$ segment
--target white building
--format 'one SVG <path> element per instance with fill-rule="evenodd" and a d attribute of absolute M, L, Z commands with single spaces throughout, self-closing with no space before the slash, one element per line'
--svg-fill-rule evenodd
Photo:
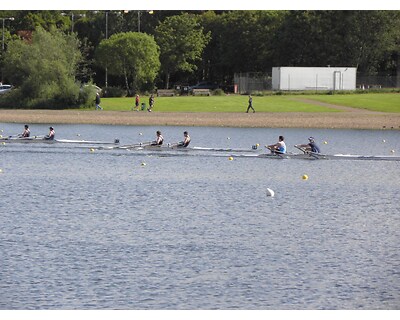
<path fill-rule="evenodd" d="M 351 67 L 274 67 L 272 70 L 272 89 L 285 91 L 294 90 L 343 90 L 356 90 L 356 74 L 357 68 Z"/>

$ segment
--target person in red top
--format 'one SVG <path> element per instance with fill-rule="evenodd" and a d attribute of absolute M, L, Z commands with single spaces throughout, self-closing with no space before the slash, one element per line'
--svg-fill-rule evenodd
<path fill-rule="evenodd" d="M 137 94 L 136 93 L 135 100 L 135 105 L 133 109 L 132 110 L 134 109 L 135 111 L 139 111 L 140 99 L 139 95 Z"/>

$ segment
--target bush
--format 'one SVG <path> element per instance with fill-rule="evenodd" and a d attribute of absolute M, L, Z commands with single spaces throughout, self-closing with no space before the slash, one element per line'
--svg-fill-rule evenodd
<path fill-rule="evenodd" d="M 212 91 L 212 95 L 219 96 L 224 96 L 225 94 L 225 92 L 221 89 L 217 89 Z"/>
<path fill-rule="evenodd" d="M 103 90 L 103 96 L 106 97 L 126 97 L 127 95 L 126 89 L 125 89 L 118 87 L 108 87 L 104 89 Z"/>

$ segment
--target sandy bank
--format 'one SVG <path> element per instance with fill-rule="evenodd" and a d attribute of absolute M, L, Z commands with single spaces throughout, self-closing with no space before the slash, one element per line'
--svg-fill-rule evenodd
<path fill-rule="evenodd" d="M 175 126 L 188 126 L 248 127 L 283 128 L 337 128 L 360 129 L 393 129 L 400 130 L 400 113 L 396 113 L 352 112 L 312 113 L 223 113 L 180 113 L 117 111 L 107 111 L 45 110 L 0 110 L 0 122 L 32 124 L 36 123 L 55 124 L 95 124 L 128 125 Z"/>

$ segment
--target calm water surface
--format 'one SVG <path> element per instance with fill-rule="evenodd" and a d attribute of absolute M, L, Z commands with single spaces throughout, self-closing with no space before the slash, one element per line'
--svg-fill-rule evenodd
<path fill-rule="evenodd" d="M 213 153 L 173 155 L 141 152 L 100 150 L 91 153 L 88 148 L 7 144 L 0 147 L 0 255 L 0 309 L 400 309 L 400 162 L 333 160 L 329 161 L 283 160 L 237 157 L 230 162 L 226 153 Z M 325 153 L 391 154 L 391 150 L 400 153 L 400 131 L 205 128 L 56 125 L 57 138 L 111 140 L 118 137 L 123 144 L 152 140 L 157 129 L 161 129 L 168 143 L 181 140 L 183 130 L 189 129 L 192 139 L 192 146 L 249 148 L 256 143 L 263 145 L 275 142 L 280 134 L 285 135 L 290 151 L 296 151 L 292 146 L 314 135 Z M 0 124 L 4 135 L 22 132 L 23 124 Z M 33 135 L 47 134 L 47 125 L 31 125 Z M 267 187 L 275 191 L 275 198 L 265 196 Z M 304 173 L 310 177 L 307 181 L 300 179 Z"/>

